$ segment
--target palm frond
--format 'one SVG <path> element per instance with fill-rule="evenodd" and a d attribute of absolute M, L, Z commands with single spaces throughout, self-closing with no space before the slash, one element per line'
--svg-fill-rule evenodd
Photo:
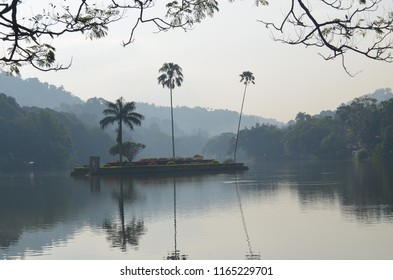
<path fill-rule="evenodd" d="M 179 65 L 172 63 L 164 63 L 162 67 L 159 69 L 159 73 L 163 73 L 158 77 L 158 83 L 165 87 L 172 89 L 174 89 L 176 85 L 180 87 L 183 81 L 183 78 L 182 69 Z"/>
<path fill-rule="evenodd" d="M 252 72 L 248 71 L 244 71 L 241 75 L 240 73 L 241 80 L 239 81 L 241 82 L 245 81 L 244 82 L 245 85 L 251 83 L 255 84 L 255 77 L 254 77 Z"/>
<path fill-rule="evenodd" d="M 117 118 L 113 116 L 108 116 L 106 117 L 99 122 L 102 129 L 106 128 L 109 124 L 112 124 L 116 122 L 117 120 Z"/>

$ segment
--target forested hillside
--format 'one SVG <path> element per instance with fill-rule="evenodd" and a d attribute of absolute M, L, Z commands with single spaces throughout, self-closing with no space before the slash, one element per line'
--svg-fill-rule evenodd
<path fill-rule="evenodd" d="M 198 133 L 208 136 L 213 136 L 225 132 L 235 132 L 239 116 L 238 112 L 227 110 L 218 109 L 214 110 L 210 110 L 200 107 L 191 108 L 183 106 L 174 108 L 174 120 L 176 128 L 176 136 L 192 135 Z M 62 104 L 59 109 L 61 111 L 73 113 L 79 117 L 83 121 L 91 125 L 97 125 L 102 116 L 102 112 L 105 108 L 107 100 L 100 98 L 92 98 L 83 103 L 72 105 Z M 143 127 L 158 126 L 161 131 L 169 135 L 171 134 L 170 111 L 170 107 L 162 106 L 158 106 L 151 104 L 137 102 L 137 111 L 146 117 L 143 123 Z M 249 115 L 242 116 L 242 127 L 250 127 L 258 123 L 267 123 L 280 126 L 284 124 L 272 119 L 267 119 L 262 117 Z M 135 131 L 136 136 L 139 132 Z"/>
<path fill-rule="evenodd" d="M 43 109 L 32 107 L 20 107 L 17 103 L 14 98 L 6 96 L 5 94 L 0 94 L 0 169 L 8 169 L 24 167 L 45 168 L 62 168 L 70 166 L 81 161 L 86 162 L 88 155 L 98 155 L 108 159 L 108 155 L 107 150 L 113 143 L 112 139 L 105 133 L 98 129 L 88 128 L 83 124 L 73 115 L 66 113 L 59 113 L 47 108 Z"/>
<path fill-rule="evenodd" d="M 17 76 L 10 76 L 0 72 L 0 93 L 4 93 L 9 96 L 14 97 L 17 103 L 21 106 L 34 106 L 42 108 L 51 108 L 53 109 L 59 106 L 63 103 L 72 104 L 77 104 L 82 103 L 82 100 L 64 89 L 62 86 L 58 87 L 45 83 L 41 82 L 36 78 L 23 79 Z"/>
<path fill-rule="evenodd" d="M 285 128 L 280 128 L 270 125 L 257 125 L 241 131 L 240 140 L 240 145 L 247 155 L 256 159 L 347 159 L 356 158 L 360 160 L 371 158 L 380 159 L 393 159 L 393 98 L 379 103 L 374 99 L 367 97 L 354 99 L 350 104 L 338 107 L 333 117 L 313 116 L 303 113 L 298 113 L 293 124 Z"/>

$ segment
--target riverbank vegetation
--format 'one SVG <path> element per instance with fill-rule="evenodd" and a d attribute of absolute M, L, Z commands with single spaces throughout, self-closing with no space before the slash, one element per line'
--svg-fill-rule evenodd
<path fill-rule="evenodd" d="M 328 116 L 324 115 L 311 116 L 302 112 L 297 114 L 295 121 L 283 128 L 271 125 L 259 124 L 241 131 L 240 141 L 239 145 L 249 157 L 257 159 L 350 159 L 355 158 L 360 160 L 372 158 L 385 159 L 393 159 L 393 99 L 379 103 L 374 99 L 367 97 L 354 99 L 350 104 L 343 104 Z"/>

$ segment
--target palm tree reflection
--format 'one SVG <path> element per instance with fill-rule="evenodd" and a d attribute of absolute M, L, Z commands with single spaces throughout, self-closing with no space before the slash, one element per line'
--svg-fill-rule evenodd
<path fill-rule="evenodd" d="M 120 180 L 120 192 L 115 194 L 118 200 L 119 211 L 120 219 L 120 226 L 117 222 L 112 223 L 107 220 L 104 221 L 103 228 L 107 233 L 107 239 L 111 242 L 113 247 L 120 248 L 123 252 L 127 251 L 127 245 L 134 247 L 138 247 L 140 237 L 145 234 L 146 230 L 143 219 L 136 219 L 134 216 L 131 221 L 127 223 L 126 222 L 124 210 L 124 200 L 135 200 L 136 195 L 132 187 L 128 188 L 126 193 L 124 192 L 123 187 L 123 182 L 124 181 Z"/>
<path fill-rule="evenodd" d="M 173 183 L 174 203 L 174 251 L 170 252 L 168 252 L 168 254 L 166 257 L 167 260 L 185 260 L 189 257 L 185 254 L 181 254 L 177 247 L 177 229 L 176 202 L 176 178 L 173 178 Z"/>
<path fill-rule="evenodd" d="M 242 221 L 244 231 L 246 236 L 246 240 L 248 245 L 248 251 L 245 256 L 247 260 L 260 260 L 260 253 L 257 253 L 253 252 L 251 244 L 251 241 L 248 233 L 247 226 L 243 210 L 243 208 L 240 193 L 238 185 L 237 176 L 236 172 L 235 174 L 235 177 L 236 191 L 239 205 Z"/>

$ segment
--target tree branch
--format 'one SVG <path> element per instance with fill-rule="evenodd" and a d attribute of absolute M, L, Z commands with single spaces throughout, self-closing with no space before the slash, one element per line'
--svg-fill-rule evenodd
<path fill-rule="evenodd" d="M 273 39 L 291 45 L 303 45 L 307 47 L 315 47 L 323 49 L 326 54 L 319 54 L 326 60 L 332 60 L 336 58 L 341 57 L 342 64 L 345 71 L 350 74 L 345 64 L 344 56 L 348 53 L 354 53 L 368 58 L 374 60 L 388 62 L 393 62 L 392 52 L 393 48 L 393 12 L 389 10 L 383 0 L 371 0 L 367 1 L 363 0 L 355 1 L 323 0 L 319 2 L 320 7 L 317 8 L 326 10 L 331 19 L 323 19 L 320 14 L 313 12 L 309 1 L 301 0 L 291 0 L 288 12 L 281 21 L 279 25 L 271 22 L 259 21 L 266 25 L 272 32 Z"/>

